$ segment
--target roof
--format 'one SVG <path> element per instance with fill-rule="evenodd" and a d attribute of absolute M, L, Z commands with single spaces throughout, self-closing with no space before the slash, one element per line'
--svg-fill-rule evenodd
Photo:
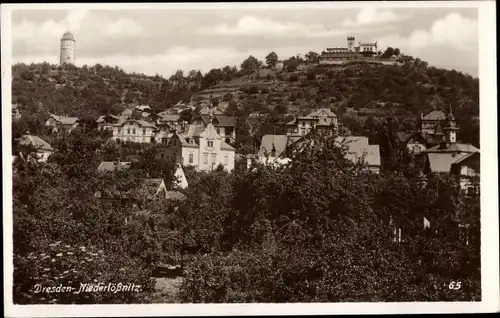
<path fill-rule="evenodd" d="M 219 127 L 235 127 L 236 125 L 236 117 L 231 117 L 219 115 L 216 115 L 212 117 L 219 123 L 213 125 Z M 201 115 L 201 116 L 203 120 L 206 124 L 210 121 L 210 116 L 208 115 Z"/>
<path fill-rule="evenodd" d="M 347 151 L 346 158 L 355 162 L 364 157 L 364 163 L 370 166 L 380 166 L 381 162 L 379 145 L 369 145 L 368 137 L 360 136 L 345 136 L 343 137 L 337 137 L 337 141 L 341 142 L 345 142 L 347 147 L 348 147 Z"/>
<path fill-rule="evenodd" d="M 181 201 L 185 199 L 187 197 L 184 194 L 178 191 L 167 191 L 166 198 L 172 200 L 176 200 Z"/>
<path fill-rule="evenodd" d="M 23 135 L 20 139 L 19 144 L 24 145 L 31 145 L 37 149 L 39 150 L 54 151 L 54 150 L 50 144 L 39 137 L 34 135 Z"/>
<path fill-rule="evenodd" d="M 264 135 L 262 138 L 260 147 L 259 152 L 258 151 L 259 156 L 263 156 L 267 153 L 270 154 L 272 150 L 274 144 L 274 149 L 276 150 L 275 157 L 279 157 L 287 147 L 288 136 L 284 135 Z"/>
<path fill-rule="evenodd" d="M 224 150 L 235 151 L 235 148 L 228 144 L 224 141 L 221 141 L 221 150 Z"/>
<path fill-rule="evenodd" d="M 109 114 L 107 115 L 102 115 L 95 121 L 98 123 L 104 122 L 108 120 L 110 118 L 112 118 L 116 120 L 119 120 L 119 117 Z"/>
<path fill-rule="evenodd" d="M 62 39 L 61 37 L 61 41 L 66 40 L 76 41 L 73 34 L 70 32 L 66 32 L 65 34 L 64 32 Z"/>
<path fill-rule="evenodd" d="M 115 171 L 125 169 L 129 169 L 131 166 L 131 162 L 120 162 L 116 161 L 114 162 L 106 161 L 102 161 L 97 170 L 100 172 L 107 171 Z"/>
<path fill-rule="evenodd" d="M 464 158 L 463 157 L 468 154 L 445 153 L 429 153 L 428 155 L 429 167 L 432 172 L 450 172 L 451 165 L 458 159 Z"/>
<path fill-rule="evenodd" d="M 461 153 L 459 152 L 472 153 L 479 152 L 480 150 L 474 146 L 470 144 L 455 143 L 451 143 L 445 148 L 441 148 L 441 144 L 439 144 L 425 150 L 424 151 L 424 152 L 431 153 L 444 153 L 448 152 Z"/>
<path fill-rule="evenodd" d="M 72 125 L 79 120 L 77 117 L 57 116 L 59 115 L 57 115 L 52 114 L 49 116 L 53 118 L 61 124 L 64 125 Z"/>
<path fill-rule="evenodd" d="M 131 116 L 133 112 L 133 110 L 129 108 L 127 109 L 125 109 L 121 114 L 121 116 Z"/>
<path fill-rule="evenodd" d="M 142 120 L 126 119 L 127 120 L 122 120 L 115 124 L 114 126 L 118 127 L 122 126 L 127 122 L 134 122 L 138 124 L 139 126 L 144 127 L 150 127 L 154 128 L 156 127 L 152 124 L 146 121 Z"/>
<path fill-rule="evenodd" d="M 200 114 L 203 115 L 209 115 L 211 111 L 215 115 L 220 115 L 223 113 L 215 107 L 204 107 L 204 108 L 200 110 Z"/>
<path fill-rule="evenodd" d="M 433 111 L 432 111 L 423 117 L 423 120 L 445 120 L 446 118 L 446 116 L 444 112 L 436 110 L 435 110 Z"/>
<path fill-rule="evenodd" d="M 162 114 L 161 113 L 162 118 L 160 119 L 161 121 L 172 122 L 177 122 L 180 118 L 180 116 L 178 115 Z"/>
<path fill-rule="evenodd" d="M 481 154 L 478 152 L 473 152 L 475 153 L 470 153 L 462 154 L 451 164 L 459 164 L 463 163 L 468 159 L 474 156 L 478 156 Z"/>
<path fill-rule="evenodd" d="M 337 117 L 330 109 L 326 108 L 321 108 L 323 109 L 319 109 L 313 112 L 308 115 L 310 117 L 325 117 L 323 116 L 330 117 Z"/>

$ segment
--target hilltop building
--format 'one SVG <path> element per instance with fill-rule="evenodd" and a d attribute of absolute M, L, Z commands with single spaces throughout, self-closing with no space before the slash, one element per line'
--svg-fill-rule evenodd
<path fill-rule="evenodd" d="M 341 59 L 342 60 L 356 59 L 377 54 L 378 49 L 377 42 L 369 43 L 365 43 L 359 42 L 356 46 L 355 41 L 355 37 L 349 36 L 347 39 L 347 47 L 332 47 L 328 48 L 322 53 L 320 57 L 320 61 L 335 60 Z"/>
<path fill-rule="evenodd" d="M 73 34 L 69 32 L 66 32 L 61 39 L 60 50 L 60 65 L 66 64 L 70 64 L 74 65 L 75 63 L 75 45 L 76 41 Z"/>

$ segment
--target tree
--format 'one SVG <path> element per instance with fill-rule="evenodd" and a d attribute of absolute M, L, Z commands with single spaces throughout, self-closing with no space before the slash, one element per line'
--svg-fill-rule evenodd
<path fill-rule="evenodd" d="M 306 63 L 311 64 L 319 63 L 320 57 L 320 55 L 318 53 L 310 51 L 305 55 L 306 61 Z"/>
<path fill-rule="evenodd" d="M 267 64 L 269 68 L 275 68 L 278 61 L 278 57 L 276 53 L 274 51 L 270 53 L 266 56 L 266 64 Z"/>
<path fill-rule="evenodd" d="M 249 57 L 242 62 L 241 67 L 242 69 L 251 70 L 256 70 L 258 69 L 260 64 L 259 61 L 254 56 L 250 55 Z"/>
<path fill-rule="evenodd" d="M 300 65 L 300 61 L 299 59 L 295 57 L 292 57 L 288 59 L 284 61 L 283 60 L 284 68 L 285 66 L 287 72 L 292 72 L 296 71 L 298 66 Z"/>

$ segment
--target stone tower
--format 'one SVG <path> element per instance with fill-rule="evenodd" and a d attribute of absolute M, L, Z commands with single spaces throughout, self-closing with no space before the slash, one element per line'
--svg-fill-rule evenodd
<path fill-rule="evenodd" d="M 349 52 L 353 52 L 354 50 L 354 45 L 355 37 L 349 36 L 351 37 L 347 37 L 347 47 Z"/>
<path fill-rule="evenodd" d="M 66 63 L 69 64 L 75 64 L 75 43 L 76 41 L 72 33 L 68 32 L 66 32 L 61 39 L 60 56 L 60 65 L 62 65 Z"/>

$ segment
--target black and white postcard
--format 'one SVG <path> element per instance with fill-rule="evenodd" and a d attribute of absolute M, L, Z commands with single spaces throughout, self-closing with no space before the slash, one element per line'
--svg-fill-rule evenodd
<path fill-rule="evenodd" d="M 497 110 L 496 77 L 496 21 L 494 1 L 380 2 L 355 2 L 90 4 L 10 4 L 1 6 L 4 288 L 4 308 L 7 317 L 307 314 L 384 313 L 474 313 L 499 311 Z"/>

